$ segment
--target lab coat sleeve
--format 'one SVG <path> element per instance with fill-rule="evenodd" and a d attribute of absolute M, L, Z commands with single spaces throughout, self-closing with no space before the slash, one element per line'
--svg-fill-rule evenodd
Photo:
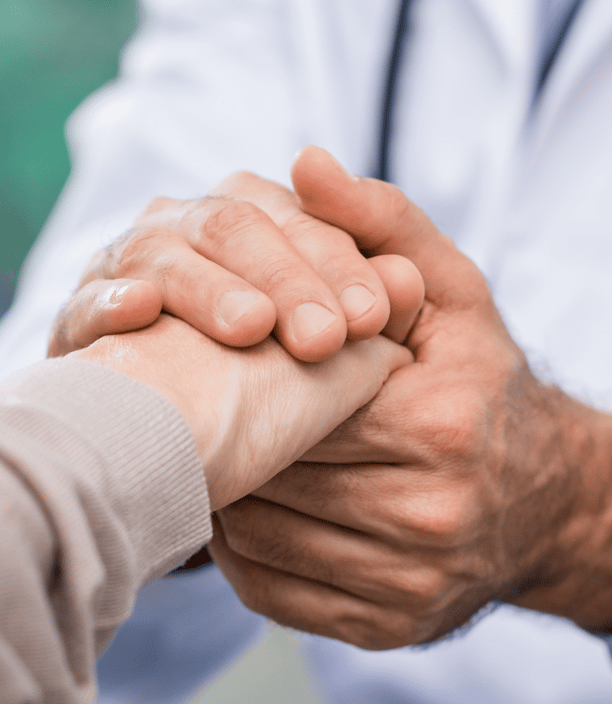
<path fill-rule="evenodd" d="M 130 615 L 138 590 L 180 564 L 210 539 L 212 532 L 206 483 L 202 464 L 190 431 L 177 410 L 153 391 L 120 374 L 95 363 L 53 359 L 21 372 L 0 384 L 0 565 L 0 688 L 2 704 L 48 703 L 79 704 L 95 700 L 95 661 L 120 623 Z"/>

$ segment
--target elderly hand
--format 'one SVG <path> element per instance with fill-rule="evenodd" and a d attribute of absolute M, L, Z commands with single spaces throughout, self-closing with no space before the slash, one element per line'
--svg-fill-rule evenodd
<path fill-rule="evenodd" d="M 429 642 L 461 626 L 489 601 L 505 601 L 564 615 L 591 629 L 605 629 L 612 625 L 612 423 L 609 416 L 596 412 L 538 382 L 500 320 L 483 276 L 398 189 L 378 181 L 352 179 L 323 151 L 310 147 L 295 164 L 293 176 L 296 191 L 306 212 L 352 234 L 360 247 L 372 254 L 395 253 L 411 258 L 424 276 L 426 297 L 422 313 L 407 342 L 417 361 L 392 375 L 379 395 L 295 464 L 252 495 L 219 512 L 211 553 L 246 605 L 287 625 L 375 649 Z"/>
<path fill-rule="evenodd" d="M 311 362 L 323 360 L 339 350 L 346 340 L 364 340 L 382 331 L 398 342 L 403 342 L 422 304 L 423 282 L 415 267 L 403 257 L 388 254 L 366 261 L 348 234 L 303 212 L 292 191 L 248 173 L 238 173 L 221 183 L 205 200 L 181 201 L 161 198 L 154 201 L 126 235 L 93 258 L 77 292 L 57 318 L 49 347 L 49 356 L 58 356 L 82 347 L 107 334 L 137 329 L 152 323 L 163 308 L 214 339 L 230 346 L 250 346 L 264 340 L 274 328 L 278 341 L 298 359 Z"/>
<path fill-rule="evenodd" d="M 49 356 L 58 356 L 86 346 L 103 336 L 136 330 L 154 323 L 163 308 L 213 338 L 230 346 L 250 346 L 265 339 L 274 326 L 277 339 L 298 359 L 314 362 L 326 359 L 340 348 L 347 337 L 353 341 L 371 337 L 382 330 L 390 338 L 402 343 L 420 311 L 424 295 L 422 278 L 412 263 L 399 255 L 384 255 L 366 260 L 348 234 L 303 212 L 295 195 L 285 188 L 246 172 L 226 178 L 207 198 L 200 201 L 155 200 L 125 236 L 95 256 L 71 300 L 57 316 L 49 347 Z M 205 549 L 189 561 L 187 567 L 196 567 L 209 560 Z M 315 328 L 325 322 L 322 331 Z"/>

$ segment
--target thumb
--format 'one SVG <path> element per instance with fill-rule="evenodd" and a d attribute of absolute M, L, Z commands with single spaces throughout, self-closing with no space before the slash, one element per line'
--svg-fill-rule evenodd
<path fill-rule="evenodd" d="M 425 284 L 426 298 L 438 306 L 467 307 L 489 299 L 489 291 L 485 280 L 475 265 L 457 249 L 451 239 L 442 235 L 428 217 L 395 186 L 375 179 L 351 176 L 326 150 L 309 145 L 299 152 L 292 167 L 292 178 L 295 191 L 307 213 L 341 228 L 353 236 L 358 246 L 370 255 L 399 254 L 411 260 L 421 273 Z"/>
<path fill-rule="evenodd" d="M 301 363 L 299 372 L 303 386 L 302 395 L 309 408 L 312 427 L 306 431 L 308 436 L 303 442 L 307 449 L 327 435 L 356 411 L 374 398 L 392 373 L 414 361 L 413 355 L 406 347 L 399 345 L 382 335 L 378 335 L 368 340 L 345 343 L 344 347 L 333 357 L 314 365 Z M 306 401 L 308 394 L 312 395 L 310 400 Z M 296 459 L 301 456 L 301 452 L 296 455 Z"/>

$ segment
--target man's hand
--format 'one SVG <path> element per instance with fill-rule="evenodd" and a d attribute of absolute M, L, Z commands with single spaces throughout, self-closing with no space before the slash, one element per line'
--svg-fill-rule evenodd
<path fill-rule="evenodd" d="M 346 340 L 364 340 L 382 331 L 396 341 L 403 342 L 422 304 L 423 283 L 415 267 L 403 257 L 389 254 L 366 261 L 348 234 L 303 212 L 292 191 L 248 173 L 238 173 L 221 183 L 207 198 L 197 201 L 155 200 L 126 235 L 96 256 L 82 279 L 80 288 L 58 317 L 48 351 L 54 357 L 85 346 L 104 335 L 142 328 L 156 320 L 162 308 L 211 337 L 232 347 L 250 346 L 264 340 L 274 328 L 278 341 L 298 359 L 311 362 L 323 360 L 339 350 Z"/>
<path fill-rule="evenodd" d="M 542 386 L 531 373 L 524 356 L 510 338 L 494 306 L 486 282 L 473 264 L 396 188 L 374 180 L 352 180 L 321 150 L 308 148 L 293 167 L 294 186 L 306 212 L 354 235 L 360 248 L 372 254 L 395 253 L 411 258 L 425 280 L 426 298 L 422 313 L 407 343 L 417 361 L 393 374 L 379 395 L 295 464 L 252 495 L 219 512 L 211 553 L 247 606 L 285 624 L 377 650 L 431 641 L 459 627 L 490 601 L 506 601 L 567 616 L 585 627 L 602 630 L 612 625 L 612 423 L 610 417 L 585 407 L 553 388 Z"/>
<path fill-rule="evenodd" d="M 175 404 L 191 428 L 201 454 L 208 483 L 212 511 L 251 492 L 291 463 L 376 394 L 390 374 L 412 359 L 406 349 L 380 336 L 367 341 L 349 343 L 332 359 L 316 364 L 304 364 L 290 355 L 275 341 L 270 339 L 249 350 L 234 350 L 209 339 L 179 319 L 164 315 L 150 327 L 141 331 L 103 338 L 84 350 L 72 354 L 78 357 L 107 365 L 152 387 Z"/>

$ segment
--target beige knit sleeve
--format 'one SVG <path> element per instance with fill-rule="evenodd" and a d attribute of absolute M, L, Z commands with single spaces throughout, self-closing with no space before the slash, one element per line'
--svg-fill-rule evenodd
<path fill-rule="evenodd" d="M 94 363 L 72 360 L 49 360 L 31 368 L 0 384 L 0 703 L 5 704 L 69 704 L 95 701 L 95 661 L 116 628 L 130 615 L 138 589 L 177 566 L 209 540 L 212 534 L 206 485 L 202 465 L 189 429 L 176 409 L 158 394 L 125 376 Z"/>

